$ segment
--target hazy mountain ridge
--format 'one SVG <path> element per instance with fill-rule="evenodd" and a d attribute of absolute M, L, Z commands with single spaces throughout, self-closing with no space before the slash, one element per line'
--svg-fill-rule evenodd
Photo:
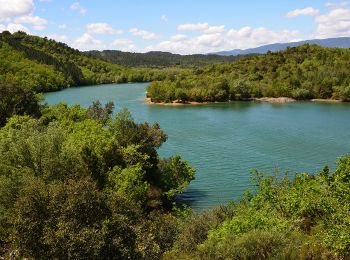
<path fill-rule="evenodd" d="M 337 48 L 350 48 L 350 37 L 341 37 L 337 38 L 316 39 L 300 41 L 296 42 L 284 43 L 279 43 L 264 45 L 259 47 L 246 49 L 242 50 L 243 49 L 237 49 L 212 53 L 213 54 L 225 56 L 237 55 L 258 54 L 264 54 L 270 51 L 274 52 L 283 50 L 289 47 L 296 47 L 300 46 L 304 44 L 316 44 L 322 47 Z"/>

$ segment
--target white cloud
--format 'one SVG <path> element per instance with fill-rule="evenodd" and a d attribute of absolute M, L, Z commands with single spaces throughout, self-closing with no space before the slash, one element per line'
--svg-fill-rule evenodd
<path fill-rule="evenodd" d="M 135 50 L 135 46 L 133 42 L 131 40 L 127 39 L 117 39 L 113 41 L 111 45 L 113 47 L 123 51 L 130 51 Z"/>
<path fill-rule="evenodd" d="M 214 30 L 202 29 L 202 34 L 197 36 L 191 37 L 184 35 L 175 35 L 166 40 L 154 45 L 146 47 L 145 51 L 150 51 L 155 50 L 166 51 L 184 54 L 203 53 L 207 53 L 225 50 L 240 49 L 250 48 L 272 43 L 283 42 L 291 42 L 298 38 L 299 32 L 290 30 L 274 31 L 262 27 L 258 28 L 244 27 L 237 29 L 224 30 L 226 29 L 221 29 Z M 208 25 L 208 28 L 212 27 Z"/>
<path fill-rule="evenodd" d="M 204 33 L 210 34 L 215 33 L 213 34 L 217 33 L 221 33 L 225 31 L 225 26 L 223 25 L 219 26 L 211 26 L 204 30 Z"/>
<path fill-rule="evenodd" d="M 129 30 L 129 32 L 136 36 L 140 36 L 141 37 L 145 40 L 152 40 L 160 38 L 160 36 L 152 32 L 144 31 L 146 30 L 141 30 L 137 28 L 133 28 Z"/>
<path fill-rule="evenodd" d="M 160 19 L 163 21 L 168 21 L 168 19 L 166 15 L 161 15 Z"/>
<path fill-rule="evenodd" d="M 48 23 L 48 21 L 47 20 L 37 16 L 27 15 L 26 15 L 15 19 L 15 23 L 20 24 L 29 24 L 36 30 L 41 30 L 45 29 Z"/>
<path fill-rule="evenodd" d="M 350 36 L 350 9 L 334 9 L 323 15 L 317 16 L 315 20 L 317 27 L 314 37 L 319 38 L 339 37 L 346 36 Z"/>
<path fill-rule="evenodd" d="M 19 31 L 23 31 L 29 33 L 30 33 L 30 30 L 26 27 L 21 24 L 14 23 L 10 23 L 6 25 L 0 24 L 0 32 L 3 31 L 10 31 L 12 33 Z"/>
<path fill-rule="evenodd" d="M 88 24 L 86 27 L 88 33 L 91 34 L 121 34 L 124 33 L 120 30 L 114 29 L 113 27 L 106 23 L 94 23 L 92 24 Z"/>
<path fill-rule="evenodd" d="M 209 24 L 207 23 L 187 23 L 185 24 L 181 24 L 177 26 L 177 30 L 182 31 L 198 31 L 203 32 L 207 34 L 212 34 L 221 33 L 225 31 L 225 27 L 224 25 L 216 26 L 209 26 Z"/>
<path fill-rule="evenodd" d="M 172 41 L 176 41 L 174 42 L 178 41 L 181 41 L 187 38 L 187 36 L 182 34 L 178 34 L 173 36 L 169 39 Z"/>
<path fill-rule="evenodd" d="M 60 29 L 66 29 L 67 27 L 67 25 L 65 24 L 59 24 L 58 27 Z"/>
<path fill-rule="evenodd" d="M 94 37 L 87 33 L 84 33 L 83 35 L 79 37 L 73 42 L 72 46 L 77 49 L 85 51 L 86 50 L 101 50 L 106 48 L 106 46 L 103 42 L 99 40 L 94 38 Z"/>
<path fill-rule="evenodd" d="M 29 14 L 33 11 L 34 7 L 33 1 L 31 0 L 0 0 L 0 20 L 4 20 L 9 18 L 21 16 Z"/>
<path fill-rule="evenodd" d="M 345 7 L 349 5 L 349 2 L 343 1 L 345 2 L 328 2 L 324 5 L 328 8 L 331 9 L 336 9 Z"/>
<path fill-rule="evenodd" d="M 79 2 L 74 2 L 74 3 L 70 5 L 70 9 L 74 11 L 78 11 L 82 14 L 85 14 L 87 11 L 87 9 L 82 6 L 81 6 Z"/>
<path fill-rule="evenodd" d="M 201 31 L 205 30 L 209 28 L 209 24 L 207 23 L 188 23 L 184 24 L 181 24 L 177 26 L 177 30 L 182 31 Z"/>
<path fill-rule="evenodd" d="M 51 39 L 55 40 L 59 42 L 68 43 L 69 41 L 69 37 L 65 35 L 53 34 L 49 34 L 47 37 Z"/>
<path fill-rule="evenodd" d="M 291 18 L 303 15 L 308 16 L 315 16 L 319 14 L 319 10 L 311 7 L 306 7 L 308 8 L 300 9 L 296 9 L 292 11 L 288 12 L 287 17 L 290 18 Z"/>

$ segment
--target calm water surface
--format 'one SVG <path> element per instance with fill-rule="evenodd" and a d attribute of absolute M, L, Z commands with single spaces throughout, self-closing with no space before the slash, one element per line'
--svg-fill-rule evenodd
<path fill-rule="evenodd" d="M 174 107 L 168 106 L 147 105 L 144 101 L 146 84 L 112 84 L 106 85 L 67 89 L 63 91 L 45 94 L 45 99 L 48 104 L 55 104 L 63 101 L 71 105 L 77 103 L 87 108 L 94 100 L 98 99 L 103 103 L 110 101 L 114 102 L 118 111 L 125 106 L 131 111 L 135 120 L 140 121 L 158 122 L 168 135 L 168 140 L 159 151 L 162 157 L 166 157 L 179 153 L 195 167 L 197 171 L 196 179 L 191 184 L 183 196 L 195 209 L 200 210 L 232 200 L 239 199 L 241 195 L 250 185 L 250 173 L 253 168 L 269 173 L 288 170 L 294 172 L 300 171 L 317 172 L 327 163 L 334 169 L 334 162 L 339 156 L 350 153 L 350 104 L 295 103 L 279 104 L 241 102 L 226 104 L 218 104 Z"/>

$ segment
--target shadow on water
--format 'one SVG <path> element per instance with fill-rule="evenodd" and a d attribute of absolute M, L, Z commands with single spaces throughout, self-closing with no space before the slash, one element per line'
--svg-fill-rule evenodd
<path fill-rule="evenodd" d="M 191 188 L 192 189 L 188 190 L 185 192 L 176 196 L 175 200 L 180 204 L 184 204 L 188 206 L 193 207 L 194 205 L 199 199 L 202 200 L 208 197 L 208 194 L 205 192 L 199 189 L 195 189 Z"/>

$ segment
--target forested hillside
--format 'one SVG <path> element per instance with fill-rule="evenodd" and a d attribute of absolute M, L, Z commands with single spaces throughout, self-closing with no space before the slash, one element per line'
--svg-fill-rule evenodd
<path fill-rule="evenodd" d="M 207 101 L 211 102 L 216 101 L 244 100 L 256 97 L 288 97 L 301 100 L 317 98 L 324 99 L 332 98 L 346 101 L 350 101 L 350 49 L 325 48 L 314 45 L 304 45 L 299 47 L 289 48 L 284 51 L 246 58 L 235 62 L 215 64 L 197 70 L 188 76 L 160 82 L 153 82 L 148 89 L 148 96 L 155 102 L 170 102 L 176 100 L 181 102 L 194 101 L 202 102 Z"/>
<path fill-rule="evenodd" d="M 145 53 L 138 53 L 126 52 L 111 50 L 106 50 L 102 51 L 92 51 L 86 52 L 95 57 L 100 58 L 113 63 L 125 66 L 132 67 L 171 67 L 175 66 L 192 68 L 196 68 L 201 67 L 215 63 L 222 62 L 229 62 L 234 61 L 246 57 L 242 55 L 232 56 L 222 56 L 213 54 L 203 55 L 204 54 L 184 55 L 174 54 L 167 52 L 154 51 Z"/>
<path fill-rule="evenodd" d="M 180 72 L 185 72 L 180 69 L 167 68 L 162 70 L 158 69 L 132 69 L 110 63 L 83 53 L 68 46 L 50 39 L 29 35 L 23 32 L 10 33 L 5 31 L 0 34 L 0 80 L 13 83 L 39 92 L 44 91 L 53 91 L 72 86 L 78 86 L 92 84 L 135 82 L 143 82 L 155 80 L 162 80 L 173 77 Z"/>

